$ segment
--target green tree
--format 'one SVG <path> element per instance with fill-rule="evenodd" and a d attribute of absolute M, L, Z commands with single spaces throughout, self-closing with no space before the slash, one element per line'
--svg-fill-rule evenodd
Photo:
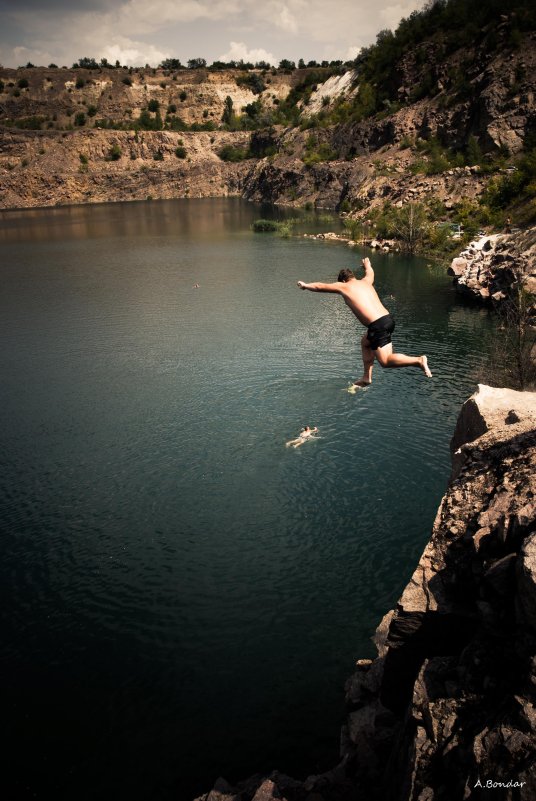
<path fill-rule="evenodd" d="M 182 65 L 179 59 L 175 58 L 167 58 L 160 63 L 160 67 L 165 70 L 177 70 L 182 68 Z"/>
<path fill-rule="evenodd" d="M 73 64 L 73 69 L 80 68 L 93 70 L 91 69 L 98 69 L 99 66 L 94 58 L 83 57 Z"/>
<path fill-rule="evenodd" d="M 188 69 L 198 69 L 206 67 L 206 60 L 203 58 L 194 58 L 187 61 Z"/>
<path fill-rule="evenodd" d="M 229 95 L 225 98 L 224 105 L 224 110 L 222 116 L 222 122 L 227 125 L 231 125 L 234 117 L 233 107 L 233 103 L 232 99 Z"/>
<path fill-rule="evenodd" d="M 466 163 L 469 165 L 480 165 L 483 159 L 483 155 L 477 138 L 473 135 L 471 135 L 468 140 L 466 150 Z"/>
<path fill-rule="evenodd" d="M 422 203 L 416 202 L 410 202 L 402 206 L 402 208 L 394 210 L 392 221 L 392 226 L 393 230 L 397 236 L 403 243 L 409 252 L 413 253 L 427 234 L 429 226 L 427 212 L 425 207 Z"/>

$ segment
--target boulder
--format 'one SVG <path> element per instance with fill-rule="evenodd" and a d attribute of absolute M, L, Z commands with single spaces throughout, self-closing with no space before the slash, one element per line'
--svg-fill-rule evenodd
<path fill-rule="evenodd" d="M 494 388 L 479 384 L 478 389 L 464 404 L 459 415 L 454 434 L 451 440 L 451 448 L 453 472 L 453 478 L 457 475 L 465 458 L 461 446 L 475 440 L 491 429 L 512 425 L 513 414 L 518 425 L 533 425 L 536 429 L 536 392 L 519 392 L 514 390 L 502 388 Z"/>

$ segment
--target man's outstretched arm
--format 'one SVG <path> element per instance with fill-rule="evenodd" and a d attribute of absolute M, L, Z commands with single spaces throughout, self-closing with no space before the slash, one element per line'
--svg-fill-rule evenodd
<path fill-rule="evenodd" d="M 364 280 L 372 284 L 374 283 L 374 272 L 369 258 L 368 257 L 362 260 L 362 265 L 364 269 L 364 276 L 363 280 Z"/>
<path fill-rule="evenodd" d="M 307 283 L 298 280 L 297 285 L 300 289 L 319 292 L 330 292 L 341 293 L 341 283 L 337 282 L 331 283 L 323 283 L 319 282 Z"/>

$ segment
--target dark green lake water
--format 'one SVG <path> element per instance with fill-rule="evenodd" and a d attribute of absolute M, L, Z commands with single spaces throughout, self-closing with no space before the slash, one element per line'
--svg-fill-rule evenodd
<path fill-rule="evenodd" d="M 249 224 L 267 211 L 241 201 L 220 199 L 103 206 L 0 214 L 1 544 L 3 718 L 10 745 L 2 769 L 6 798 L 149 801 L 192 798 L 222 774 L 231 780 L 274 767 L 300 777 L 335 763 L 343 711 L 343 685 L 357 658 L 372 655 L 371 634 L 408 580 L 430 532 L 449 473 L 448 445 L 460 406 L 473 390 L 487 355 L 481 341 L 491 325 L 485 312 L 459 304 L 445 270 L 397 255 L 374 256 L 377 289 L 398 322 L 394 340 L 399 351 L 428 354 L 433 380 L 414 369 L 376 371 L 374 386 L 353 396 L 343 390 L 358 375 L 361 328 L 338 297 L 299 291 L 296 280 L 333 280 L 341 267 L 357 267 L 361 255 L 340 245 L 254 234 Z M 306 423 L 320 427 L 320 438 L 296 450 L 284 446 Z"/>

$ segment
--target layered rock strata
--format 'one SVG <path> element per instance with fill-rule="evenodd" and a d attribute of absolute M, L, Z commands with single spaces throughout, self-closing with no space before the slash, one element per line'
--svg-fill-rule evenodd
<path fill-rule="evenodd" d="M 268 777 L 254 777 L 234 788 L 222 780 L 201 801 L 272 801 L 354 801 L 361 798 L 373 801 L 463 801 L 486 798 L 502 801 L 532 801 L 536 796 L 536 436 L 536 393 L 524 393 L 482 386 L 463 406 L 452 442 L 453 470 L 450 484 L 437 513 L 430 540 L 395 609 L 386 614 L 374 637 L 379 656 L 373 660 L 359 660 L 346 688 L 348 715 L 341 743 L 341 763 L 334 771 L 299 782 L 275 772 Z"/>

